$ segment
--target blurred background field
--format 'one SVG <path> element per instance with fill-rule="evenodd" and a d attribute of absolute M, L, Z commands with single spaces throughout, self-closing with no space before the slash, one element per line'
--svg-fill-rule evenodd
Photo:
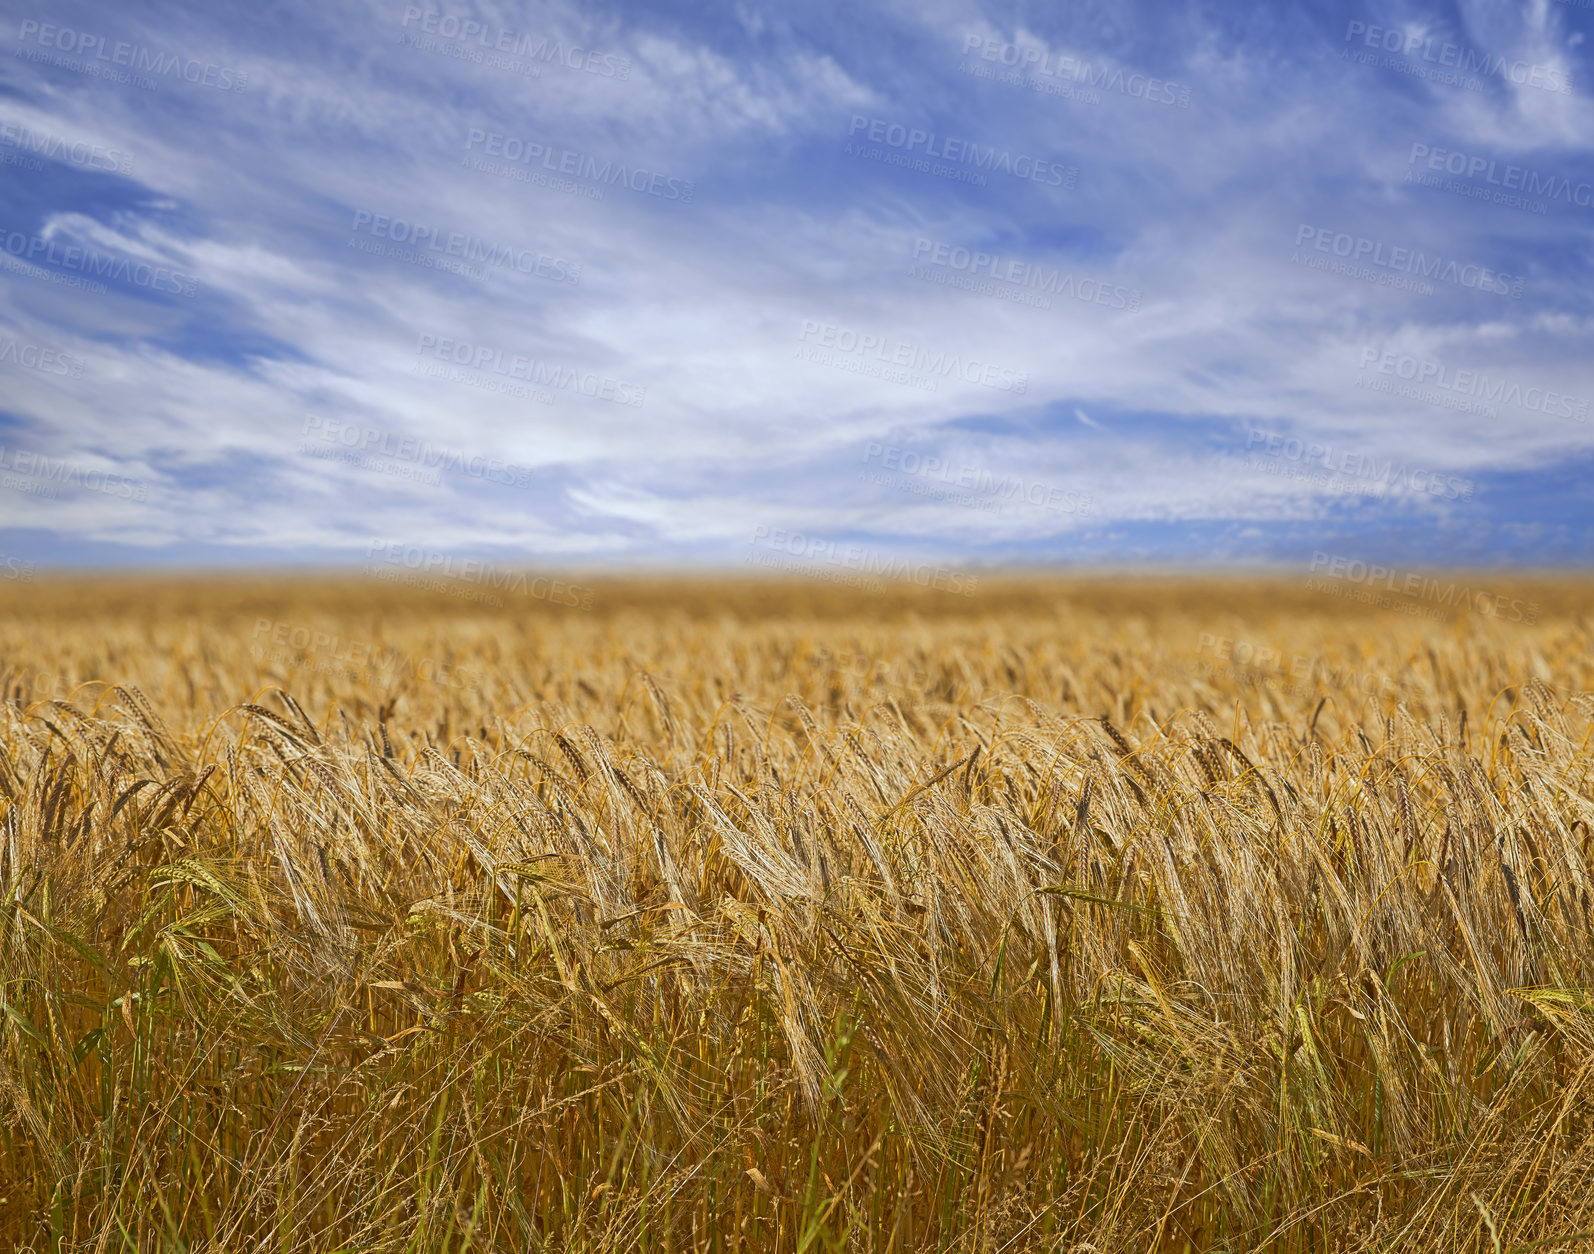
<path fill-rule="evenodd" d="M 1518 604 L 1519 622 L 1433 597 L 1394 597 L 1397 609 L 1370 608 L 1311 589 L 1309 578 L 983 578 L 972 597 L 904 585 L 883 596 L 807 581 L 704 579 L 567 580 L 534 598 L 531 584 L 495 595 L 500 607 L 461 598 L 495 594 L 465 581 L 438 581 L 447 591 L 423 592 L 366 579 L 106 576 L 8 585 L 0 625 L 12 697 L 55 697 L 89 681 L 137 682 L 166 718 L 185 724 L 211 719 L 263 686 L 283 685 L 302 701 L 335 699 L 352 716 L 393 700 L 414 715 L 508 714 L 543 701 L 563 701 L 576 716 L 599 719 L 636 669 L 679 679 L 699 699 L 735 691 L 768 703 L 790 691 L 832 719 L 883 701 L 966 704 L 1013 692 L 1050 703 L 1058 713 L 1109 714 L 1123 722 L 1145 704 L 1169 713 L 1184 703 L 1225 711 L 1236 697 L 1267 717 L 1283 717 L 1282 702 L 1328 696 L 1324 717 L 1353 718 L 1366 696 L 1385 691 L 1455 715 L 1459 682 L 1510 684 L 1532 676 L 1580 688 L 1587 686 L 1587 635 L 1594 584 L 1574 579 L 1503 580 L 1493 574 L 1447 577 L 1445 586 Z M 1438 647 L 1465 647 L 1489 672 L 1448 673 Z"/>
<path fill-rule="evenodd" d="M 1593 791 L 1589 745 L 1592 583 L 1487 574 L 1357 603 L 1344 580 L 982 577 L 972 596 L 904 585 L 879 595 L 821 583 L 717 579 L 569 579 L 498 590 L 442 579 L 427 590 L 352 578 L 86 577 L 7 584 L 0 605 L 0 997 L 0 1223 L 9 1242 L 53 1249 L 1191 1249 L 1509 1249 L 1594 1229 Z"/>

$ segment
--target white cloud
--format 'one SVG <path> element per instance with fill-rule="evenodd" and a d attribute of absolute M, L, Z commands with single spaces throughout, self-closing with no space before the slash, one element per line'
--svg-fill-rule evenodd
<path fill-rule="evenodd" d="M 344 549 L 371 533 L 569 556 L 731 551 L 758 521 L 867 532 L 946 549 L 1034 542 L 1125 521 L 1270 518 L 1310 522 L 1347 506 L 1343 490 L 1234 471 L 1247 429 L 1266 428 L 1462 476 L 1545 465 L 1589 449 L 1589 429 L 1518 408 L 1489 419 L 1360 387 L 1367 346 L 1594 397 L 1580 272 L 1547 262 L 1571 225 L 1402 185 L 1412 135 L 1493 147 L 1587 149 L 1587 94 L 1411 92 L 1399 74 L 1345 63 L 1319 30 L 1287 68 L 1207 25 L 1167 33 L 1184 61 L 1167 70 L 1039 30 L 1005 31 L 970 8 L 899 15 L 904 45 L 945 49 L 936 64 L 904 67 L 866 39 L 819 49 L 752 11 L 720 47 L 656 18 L 627 23 L 569 7 L 545 10 L 535 29 L 632 62 L 626 79 L 546 63 L 537 79 L 399 43 L 403 6 L 373 5 L 362 14 L 304 11 L 320 38 L 230 49 L 220 32 L 184 31 L 208 56 L 251 69 L 245 94 L 173 85 L 138 94 L 17 62 L 20 90 L 0 115 L 36 130 L 99 137 L 135 156 L 129 178 L 78 171 L 75 193 L 20 172 L 12 227 L 37 213 L 47 237 L 193 270 L 203 293 L 178 309 L 119 294 L 70 302 L 37 277 L 5 276 L 0 312 L 8 336 L 58 344 L 93 364 L 80 380 L 6 375 L 15 440 L 67 457 L 103 456 L 155 486 L 147 508 L 101 494 L 53 501 L 0 491 L 0 527 L 46 527 L 80 539 Z M 1505 268 L 1526 262 L 1533 301 L 1511 302 L 1451 285 L 1422 298 L 1290 262 L 1301 221 Z M 842 153 L 850 113 L 864 112 L 1079 166 L 1079 187 L 1063 193 L 994 173 L 983 190 Z M 902 431 L 986 470 L 1091 493 L 1091 514 L 996 510 L 857 481 L 859 448 Z M 957 74 L 965 30 L 1191 83 L 1189 110 L 1107 92 L 1092 106 Z M 435 486 L 298 452 L 310 414 L 518 464 L 539 473 L 536 486 L 500 493 L 459 475 Z M 350 227 L 357 208 L 582 262 L 580 284 L 554 283 L 491 264 L 469 278 L 348 247 L 392 242 Z M 1143 293 L 1135 310 L 1054 294 L 1049 310 L 1015 302 L 1023 284 L 936 266 L 940 284 L 909 276 L 920 238 Z M 565 189 L 493 177 L 460 165 L 469 128 L 490 125 L 579 154 Z M 1520 30 L 1470 16 L 1467 38 L 1534 58 L 1570 57 L 1559 15 L 1540 8 Z M 696 182 L 690 204 L 582 176 L 581 156 Z M 489 363 L 441 379 L 417 370 L 423 336 L 485 349 Z M 950 357 L 1026 381 L 1022 391 L 923 370 Z M 581 395 L 588 383 L 646 387 L 637 407 Z M 518 12 L 485 4 L 479 19 L 503 31 L 530 28 Z M 934 389 L 891 381 L 899 361 L 916 362 Z M 875 341 L 867 352 L 827 345 L 830 330 Z M 157 18 L 138 34 L 155 47 L 177 39 Z M 1136 427 L 1102 414 L 1165 414 Z M 488 390 L 529 380 L 535 397 Z"/>

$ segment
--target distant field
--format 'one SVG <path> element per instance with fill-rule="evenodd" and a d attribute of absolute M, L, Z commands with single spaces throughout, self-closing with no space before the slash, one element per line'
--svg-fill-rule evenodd
<path fill-rule="evenodd" d="M 486 593 L 468 574 L 419 589 L 361 580 L 89 579 L 0 583 L 0 1246 L 41 1251 L 1015 1250 L 1497 1250 L 1594 1248 L 1594 1137 L 1594 583 L 1459 576 L 1430 583 L 1341 571 L 1290 580 L 980 580 L 974 594 L 747 581 L 550 581 Z"/>

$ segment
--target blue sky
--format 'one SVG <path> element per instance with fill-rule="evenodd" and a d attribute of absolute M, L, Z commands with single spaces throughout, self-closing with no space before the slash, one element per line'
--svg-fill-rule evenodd
<path fill-rule="evenodd" d="M 558 567 L 822 567 L 859 552 L 974 565 L 1305 566 L 1315 553 L 1428 566 L 1584 566 L 1591 552 L 1594 461 L 1594 9 L 1556 2 L 1350 6 L 952 3 L 749 5 L 293 4 L 0 4 L 0 557 L 53 565 L 356 564 L 396 551 Z"/>

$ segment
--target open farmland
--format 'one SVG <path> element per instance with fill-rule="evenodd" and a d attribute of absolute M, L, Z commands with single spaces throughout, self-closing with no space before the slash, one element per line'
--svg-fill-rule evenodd
<path fill-rule="evenodd" d="M 1594 1230 L 1594 971 L 1593 586 L 1488 578 L 1482 602 L 1415 594 L 1374 609 L 1293 581 L 984 580 L 969 598 L 912 587 L 877 595 L 777 582 L 599 581 L 582 596 L 510 597 L 502 608 L 362 581 L 102 578 L 11 584 L 0 607 L 0 1242 L 41 1251 L 916 1250 L 1509 1250 Z"/>

